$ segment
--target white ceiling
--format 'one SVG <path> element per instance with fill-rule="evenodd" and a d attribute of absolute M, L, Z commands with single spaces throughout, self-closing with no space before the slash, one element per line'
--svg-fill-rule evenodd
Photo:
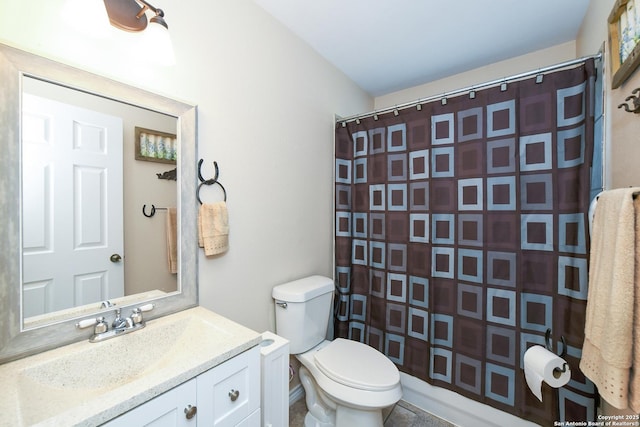
<path fill-rule="evenodd" d="M 377 96 L 414 86 L 566 42 L 575 40 L 590 0 L 309 0 L 253 0 L 310 45 L 371 95 Z"/>

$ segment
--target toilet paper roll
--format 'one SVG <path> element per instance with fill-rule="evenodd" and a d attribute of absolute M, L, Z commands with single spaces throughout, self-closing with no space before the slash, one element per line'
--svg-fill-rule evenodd
<path fill-rule="evenodd" d="M 531 347 L 525 352 L 524 359 L 524 369 L 526 382 L 530 389 L 537 398 L 542 402 L 542 382 L 544 381 L 552 387 L 557 388 L 561 387 L 568 383 L 571 378 L 571 374 L 568 363 L 564 360 L 540 345 Z M 566 372 L 561 372 L 565 364 L 566 366 Z"/>

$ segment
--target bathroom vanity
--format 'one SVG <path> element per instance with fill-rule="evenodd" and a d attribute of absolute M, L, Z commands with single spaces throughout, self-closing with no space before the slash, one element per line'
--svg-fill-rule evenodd
<path fill-rule="evenodd" d="M 0 382 L 3 386 L 3 397 L 0 401 L 0 425 L 15 426 L 92 426 L 104 424 L 111 426 L 143 425 L 163 417 L 173 425 L 260 426 L 260 354 L 258 345 L 262 339 L 260 334 L 201 307 L 197 307 L 147 322 L 146 328 L 124 336 L 97 343 L 82 341 L 5 364 L 0 366 Z"/>
<path fill-rule="evenodd" d="M 260 397 L 259 352 L 256 346 L 235 357 L 172 389 L 105 424 L 109 427 L 128 427 L 136 425 L 147 425 L 161 420 L 169 425 L 182 426 L 202 425 L 207 426 L 260 426 Z"/>

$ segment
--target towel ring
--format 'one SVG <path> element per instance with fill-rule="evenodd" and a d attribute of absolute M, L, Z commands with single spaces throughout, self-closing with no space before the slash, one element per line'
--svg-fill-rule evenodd
<path fill-rule="evenodd" d="M 224 201 L 226 202 L 227 198 L 226 190 L 224 186 L 219 182 L 214 180 L 207 180 L 209 181 L 204 181 L 199 184 L 197 190 L 197 194 L 196 194 L 198 202 L 203 205 L 203 203 L 200 197 L 200 190 L 203 185 L 208 185 L 217 184 L 222 189 L 224 197 Z"/>

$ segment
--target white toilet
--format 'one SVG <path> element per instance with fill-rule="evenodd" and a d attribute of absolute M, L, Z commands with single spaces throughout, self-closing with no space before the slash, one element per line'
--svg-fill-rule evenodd
<path fill-rule="evenodd" d="M 275 303 L 277 334 L 290 341 L 290 352 L 295 355 L 302 364 L 299 374 L 305 392 L 308 411 L 305 418 L 305 427 L 344 427 L 365 426 L 370 427 L 383 426 L 382 409 L 396 403 L 402 396 L 399 373 L 397 368 L 386 356 L 369 346 L 358 342 L 339 338 L 333 341 L 325 340 L 332 304 L 334 284 L 332 279 L 321 276 L 312 276 L 274 287 L 272 293 Z"/>

